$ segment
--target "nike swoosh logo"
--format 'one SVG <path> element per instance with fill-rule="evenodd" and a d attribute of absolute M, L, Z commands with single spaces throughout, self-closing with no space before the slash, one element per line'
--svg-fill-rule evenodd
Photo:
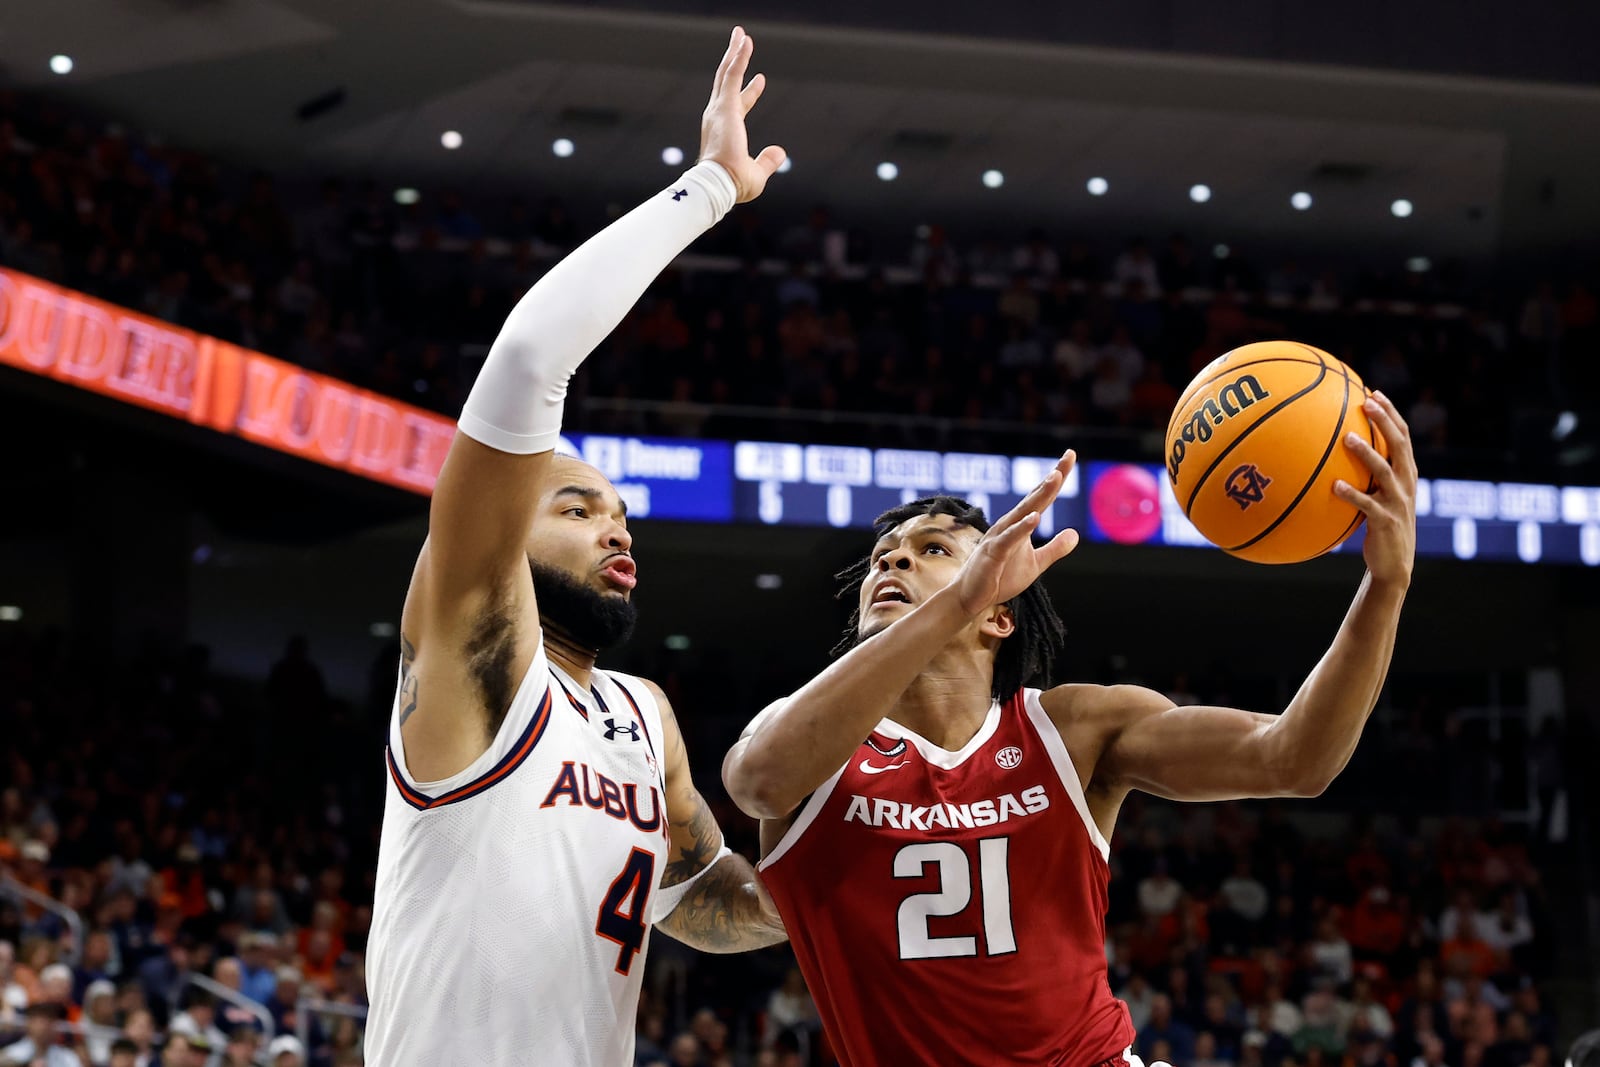
<path fill-rule="evenodd" d="M 905 761 L 898 762 L 885 766 L 872 766 L 868 760 L 863 760 L 858 766 L 863 773 L 872 774 L 877 774 L 901 768 L 905 765 Z"/>

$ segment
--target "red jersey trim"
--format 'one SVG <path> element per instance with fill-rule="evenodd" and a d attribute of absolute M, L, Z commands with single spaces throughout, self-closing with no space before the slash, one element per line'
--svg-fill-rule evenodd
<path fill-rule="evenodd" d="M 1091 815 L 1077 770 L 1053 721 L 1043 707 L 1039 690 L 1028 689 L 1023 692 L 1023 705 L 1028 719 L 1043 745 L 1092 842 L 1104 860 L 1109 863 L 1109 844 Z"/>
<path fill-rule="evenodd" d="M 761 859 L 757 865 L 757 870 L 765 870 L 782 858 L 797 842 L 816 819 L 826 805 L 845 770 L 850 765 L 847 760 L 833 775 L 814 791 L 799 813 L 769 854 Z"/>

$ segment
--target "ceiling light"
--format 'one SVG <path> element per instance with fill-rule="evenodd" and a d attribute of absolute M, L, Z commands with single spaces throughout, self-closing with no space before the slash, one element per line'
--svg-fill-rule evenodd
<path fill-rule="evenodd" d="M 1290 199 L 1291 206 L 1296 210 L 1301 211 L 1306 211 L 1313 205 L 1313 199 L 1310 193 L 1302 191 L 1298 191 L 1293 193 Z"/>
<path fill-rule="evenodd" d="M 770 573 L 765 573 L 756 575 L 755 584 L 758 589 L 767 590 L 775 590 L 781 588 L 782 584 L 782 579 L 781 575 Z"/>
<path fill-rule="evenodd" d="M 385 621 L 373 622 L 369 627 L 369 632 L 373 637 L 382 638 L 393 638 L 398 633 L 397 628 L 393 622 Z"/>
<path fill-rule="evenodd" d="M 564 137 L 554 141 L 552 145 L 552 150 L 555 155 L 562 158 L 571 157 L 574 153 L 575 149 L 575 145 L 573 141 Z"/>
<path fill-rule="evenodd" d="M 1412 202 L 1407 199 L 1397 199 L 1391 205 L 1391 211 L 1394 216 L 1400 218 L 1405 218 L 1410 216 L 1413 212 L 1414 208 Z"/>
<path fill-rule="evenodd" d="M 898 176 L 899 170 L 898 166 L 892 162 L 885 161 L 878 164 L 876 171 L 877 177 L 881 180 L 886 182 L 895 180 Z"/>
<path fill-rule="evenodd" d="M 1415 273 L 1423 273 L 1429 271 L 1432 265 L 1430 260 L 1426 257 L 1422 256 L 1415 256 L 1410 258 L 1406 262 L 1406 267 L 1408 271 Z"/>
<path fill-rule="evenodd" d="M 443 147 L 448 150 L 455 150 L 461 147 L 463 140 L 462 134 L 454 130 L 447 130 L 442 133 L 440 140 Z"/>
<path fill-rule="evenodd" d="M 403 187 L 395 190 L 394 194 L 394 199 L 397 204 L 409 206 L 417 203 L 420 199 L 420 194 L 415 188 Z"/>
<path fill-rule="evenodd" d="M 688 635 L 678 634 L 673 634 L 665 637 L 663 644 L 668 650 L 677 651 L 683 651 L 688 649 L 691 645 L 691 641 Z"/>
<path fill-rule="evenodd" d="M 662 150 L 661 157 L 663 163 L 669 166 L 679 166 L 683 161 L 684 157 L 684 153 L 682 149 L 676 146 L 668 146 Z"/>
<path fill-rule="evenodd" d="M 990 189 L 996 189 L 1001 187 L 1004 182 L 1004 176 L 1002 172 L 996 169 L 989 169 L 984 172 L 981 179 L 984 186 Z"/>
<path fill-rule="evenodd" d="M 1211 192 L 1210 187 L 1202 183 L 1197 183 L 1190 188 L 1189 192 L 1189 196 L 1192 201 L 1196 203 L 1203 203 L 1208 201 L 1211 197 Z"/>
<path fill-rule="evenodd" d="M 1086 188 L 1090 195 L 1097 196 L 1101 196 L 1107 193 L 1109 186 L 1108 180 L 1098 176 L 1089 178 Z"/>
<path fill-rule="evenodd" d="M 1222 243 L 1217 243 L 1213 249 L 1213 256 L 1217 259 L 1227 259 L 1231 253 L 1230 247 L 1226 244 Z"/>
<path fill-rule="evenodd" d="M 72 58 L 64 54 L 57 54 L 52 56 L 49 62 L 50 71 L 58 75 L 66 75 L 72 72 L 75 64 Z"/>
<path fill-rule="evenodd" d="M 13 605 L 0 605 L 0 621 L 9 622 L 19 621 L 23 616 L 22 610 L 19 606 Z"/>

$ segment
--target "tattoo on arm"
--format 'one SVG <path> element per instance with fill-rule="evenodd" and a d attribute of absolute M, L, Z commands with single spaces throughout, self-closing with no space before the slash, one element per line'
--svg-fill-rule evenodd
<path fill-rule="evenodd" d="M 734 854 L 725 857 L 699 879 L 669 916 L 658 924 L 663 931 L 680 941 L 703 952 L 726 953 L 748 951 L 784 942 L 788 936 L 774 904 L 762 886 L 754 869 L 741 855 Z"/>
<path fill-rule="evenodd" d="M 401 633 L 402 658 L 399 703 L 399 723 L 402 727 L 416 709 L 418 701 L 419 680 L 412 667 L 415 657 L 415 648 L 405 636 Z"/>
<path fill-rule="evenodd" d="M 683 829 L 691 840 L 686 844 L 675 842 L 678 846 L 672 860 L 665 866 L 661 886 L 669 887 L 685 881 L 703 869 L 711 862 L 720 846 L 722 836 L 712 812 L 702 797 L 696 795 L 695 811 Z"/>

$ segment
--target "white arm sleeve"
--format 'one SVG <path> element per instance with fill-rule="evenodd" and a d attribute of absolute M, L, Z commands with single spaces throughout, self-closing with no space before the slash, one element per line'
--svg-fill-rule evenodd
<path fill-rule="evenodd" d="M 651 903 L 651 924 L 663 922 L 678 906 L 687 895 L 697 881 L 723 859 L 732 854 L 732 850 L 724 842 L 710 862 L 689 878 L 671 887 L 659 886 Z"/>
<path fill-rule="evenodd" d="M 587 355 L 610 333 L 665 267 L 734 206 L 738 190 L 722 166 L 706 160 L 689 169 L 680 179 L 575 249 L 527 292 L 508 316 L 467 399 L 458 425 L 462 432 L 485 445 L 506 453 L 531 454 L 552 450 L 560 431 L 562 410 L 570 378 Z"/>

